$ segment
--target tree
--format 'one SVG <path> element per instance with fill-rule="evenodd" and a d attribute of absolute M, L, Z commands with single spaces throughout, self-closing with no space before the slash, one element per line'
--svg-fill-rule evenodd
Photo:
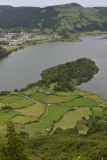
<path fill-rule="evenodd" d="M 25 153 L 25 145 L 24 141 L 20 135 L 16 132 L 14 125 L 12 122 L 9 122 L 7 126 L 7 136 L 6 134 L 7 140 L 7 145 L 4 153 L 4 157 L 3 155 L 4 159 L 2 160 L 28 160 L 28 159 Z"/>

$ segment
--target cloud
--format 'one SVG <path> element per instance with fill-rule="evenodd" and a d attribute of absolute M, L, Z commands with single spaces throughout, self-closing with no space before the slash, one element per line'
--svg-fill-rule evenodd
<path fill-rule="evenodd" d="M 6 5 L 21 6 L 36 6 L 43 7 L 53 5 L 61 4 L 70 3 L 74 3 L 72 2 L 78 3 L 84 6 L 107 6 L 107 0 L 0 0 L 0 5 Z"/>

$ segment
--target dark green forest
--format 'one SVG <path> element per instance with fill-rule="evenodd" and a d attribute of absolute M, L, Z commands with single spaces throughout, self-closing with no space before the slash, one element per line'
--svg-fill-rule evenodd
<path fill-rule="evenodd" d="M 86 82 L 92 78 L 98 71 L 99 70 L 94 61 L 91 60 L 87 58 L 80 58 L 75 61 L 64 63 L 66 64 L 61 64 L 57 66 L 51 68 L 45 69 L 47 70 L 42 71 L 41 75 L 42 77 L 42 83 L 48 86 L 49 84 L 53 83 L 57 83 L 57 84 L 54 89 L 56 90 L 63 91 L 61 90 L 66 91 L 66 89 L 73 90 L 74 86 L 74 85 L 78 85 L 84 82 Z"/>
<path fill-rule="evenodd" d="M 52 32 L 59 32 L 57 33 L 64 32 L 68 32 L 66 31 L 73 33 L 77 32 L 90 31 L 99 30 L 103 31 L 107 31 L 107 7 L 101 7 L 89 8 L 85 8 L 78 4 L 74 3 L 70 4 L 56 6 L 53 6 L 44 8 L 30 7 L 20 7 L 4 6 L 0 6 L 0 28 L 5 28 L 10 29 L 14 28 L 18 28 L 35 29 L 33 28 L 39 29 L 44 32 L 45 32 L 46 29 L 48 29 Z"/>
<path fill-rule="evenodd" d="M 6 51 L 7 50 L 2 47 L 0 47 L 0 58 L 1 58 L 8 55 L 10 53 Z"/>

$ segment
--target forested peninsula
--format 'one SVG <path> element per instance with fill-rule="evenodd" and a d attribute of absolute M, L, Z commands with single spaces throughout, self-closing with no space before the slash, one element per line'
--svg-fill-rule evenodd
<path fill-rule="evenodd" d="M 91 60 L 87 58 L 80 58 L 75 61 L 64 63 L 66 64 L 61 64 L 57 66 L 50 68 L 49 68 L 41 72 L 42 79 L 41 83 L 46 84 L 44 85 L 48 86 L 52 83 L 54 83 L 54 89 L 58 91 L 60 91 L 73 90 L 75 86 L 81 84 L 81 83 L 89 81 L 99 70 L 94 61 Z"/>

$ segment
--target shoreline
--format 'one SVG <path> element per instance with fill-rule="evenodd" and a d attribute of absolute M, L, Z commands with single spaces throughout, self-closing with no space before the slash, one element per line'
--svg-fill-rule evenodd
<path fill-rule="evenodd" d="M 11 51 L 10 51 L 9 55 L 10 54 L 13 52 L 15 52 L 21 49 L 23 49 L 29 46 L 33 46 L 34 45 L 46 43 L 59 42 L 79 42 L 77 40 L 75 41 L 71 41 L 67 40 L 69 41 L 65 40 L 63 41 L 59 40 L 55 40 L 57 41 L 53 40 L 51 41 L 47 41 L 39 42 L 35 44 L 31 45 L 33 44 L 27 44 L 27 43 L 20 46 L 18 47 L 20 48 L 17 48 Z M 107 32 L 85 32 L 87 33 L 80 33 L 85 35 L 83 36 L 79 35 L 79 39 L 80 37 L 91 36 L 95 36 L 105 34 L 107 34 Z M 106 99 L 101 98 L 101 97 L 100 93 L 95 92 L 91 92 L 97 94 L 99 95 L 99 99 L 106 101 L 107 101 Z M 25 85 L 25 87 L 20 89 L 17 90 L 19 90 L 27 88 L 27 86 L 31 85 L 32 83 Z M 9 91 L 13 92 L 14 89 L 10 89 Z M 37 82 L 33 82 L 34 84 L 38 82 L 37 80 Z M 85 90 L 90 92 L 92 91 L 87 90 Z M 98 34 L 96 35 L 91 35 L 93 34 Z M 1 92 L 4 90 L 0 91 Z M 4 56 L 3 58 L 5 58 Z"/>

